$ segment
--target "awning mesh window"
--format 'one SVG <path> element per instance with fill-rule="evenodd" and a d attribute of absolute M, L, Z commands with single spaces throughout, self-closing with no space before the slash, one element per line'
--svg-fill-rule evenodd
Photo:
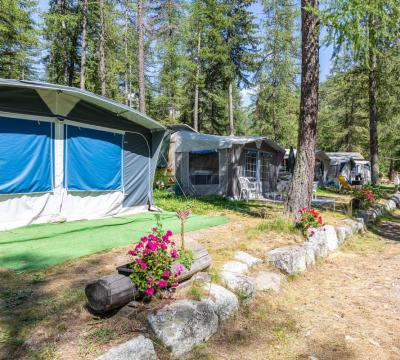
<path fill-rule="evenodd" d="M 122 144 L 123 138 L 122 134 L 68 125 L 65 128 L 66 145 L 65 148 L 65 187 L 69 190 L 122 190 Z"/>
<path fill-rule="evenodd" d="M 52 168 L 53 164 L 52 155 L 52 123 L 48 122 L 4 117 L 0 117 L 0 194 L 33 193 L 52 191 Z"/>

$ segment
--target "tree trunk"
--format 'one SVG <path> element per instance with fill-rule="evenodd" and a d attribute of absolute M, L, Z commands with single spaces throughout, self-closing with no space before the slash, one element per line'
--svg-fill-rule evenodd
<path fill-rule="evenodd" d="M 82 46 L 81 54 L 80 75 L 80 87 L 83 91 L 85 88 L 85 84 L 86 66 L 86 62 L 87 40 L 87 32 L 88 4 L 88 0 L 83 0 L 82 5 L 83 18 L 82 21 L 82 37 L 81 48 Z"/>
<path fill-rule="evenodd" d="M 100 76 L 101 90 L 101 94 L 102 96 L 106 96 L 106 75 L 105 52 L 105 15 L 104 11 L 105 11 L 104 7 L 105 3 L 103 2 L 106 0 L 99 0 L 100 22 L 100 39 L 99 44 L 100 66 Z"/>
<path fill-rule="evenodd" d="M 379 184 L 379 170 L 378 147 L 378 132 L 377 125 L 378 127 L 377 110 L 377 58 L 376 53 L 372 50 L 372 46 L 370 46 L 369 53 L 369 107 L 370 129 L 370 142 L 371 180 L 373 184 Z M 375 32 L 374 30 L 375 22 L 372 14 L 369 17 L 369 25 L 370 31 L 369 35 L 371 44 L 375 42 Z"/>
<path fill-rule="evenodd" d="M 301 0 L 301 7 L 302 33 L 302 66 L 301 89 L 300 119 L 298 141 L 298 149 L 295 167 L 286 202 L 284 211 L 287 216 L 294 216 L 302 207 L 310 207 L 311 203 L 315 161 L 315 148 L 318 112 L 319 72 L 319 20 L 317 15 L 314 11 L 309 11 L 305 8 L 310 6 L 317 10 L 318 8 L 318 0 Z"/>
<path fill-rule="evenodd" d="M 124 6 L 125 7 L 124 12 L 124 44 L 125 66 L 125 79 L 124 84 L 125 100 L 125 104 L 129 106 L 129 99 L 130 95 L 129 90 L 129 68 L 128 47 L 128 0 L 126 0 Z"/>
<path fill-rule="evenodd" d="M 232 80 L 229 80 L 228 85 L 228 105 L 229 123 L 230 135 L 234 135 L 235 134 L 234 123 L 233 104 L 233 91 L 232 86 L 233 88 Z"/>
<path fill-rule="evenodd" d="M 144 70 L 145 66 L 144 61 L 144 30 L 145 32 L 144 23 L 144 0 L 137 0 L 137 15 L 138 37 L 138 69 L 139 75 L 138 73 L 139 79 L 139 111 L 143 113 L 147 112 L 146 111 L 145 100 L 145 81 Z"/>
<path fill-rule="evenodd" d="M 201 36 L 200 29 L 198 30 L 197 49 L 197 62 L 196 66 L 195 87 L 195 94 L 194 103 L 193 122 L 193 126 L 196 131 L 200 130 L 199 129 L 198 119 L 199 103 L 199 86 L 198 81 L 199 83 L 200 69 L 200 58 L 201 40 Z"/>

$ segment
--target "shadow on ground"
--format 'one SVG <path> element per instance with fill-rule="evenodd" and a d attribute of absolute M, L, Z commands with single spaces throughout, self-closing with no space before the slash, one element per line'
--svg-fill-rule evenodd
<path fill-rule="evenodd" d="M 400 216 L 397 212 L 396 214 L 390 214 L 388 215 L 377 223 L 369 226 L 369 230 L 375 234 L 388 240 L 396 241 L 400 242 Z"/>

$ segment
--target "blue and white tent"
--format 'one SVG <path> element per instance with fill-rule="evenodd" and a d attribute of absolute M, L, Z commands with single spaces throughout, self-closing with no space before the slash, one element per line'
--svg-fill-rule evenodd
<path fill-rule="evenodd" d="M 133 109 L 92 93 L 74 88 L 44 83 L 0 79 L 0 231 L 33 223 L 41 223 L 68 220 L 91 219 L 133 212 L 145 211 L 153 204 L 152 187 L 157 160 L 165 130 L 164 126 L 143 114 Z"/>

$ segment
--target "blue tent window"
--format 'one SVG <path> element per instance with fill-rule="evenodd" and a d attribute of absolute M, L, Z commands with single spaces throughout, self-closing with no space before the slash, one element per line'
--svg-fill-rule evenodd
<path fill-rule="evenodd" d="M 44 192 L 48 192 L 52 190 L 52 170 L 53 166 L 52 151 L 52 130 L 53 124 L 49 122 L 12 118 L 0 116 L 0 194 L 37 193 Z"/>
<path fill-rule="evenodd" d="M 122 148 L 123 136 L 120 134 L 92 129 L 68 125 L 65 127 L 66 131 L 65 178 L 65 187 L 69 190 L 86 190 L 105 191 L 118 190 L 122 189 Z"/>

